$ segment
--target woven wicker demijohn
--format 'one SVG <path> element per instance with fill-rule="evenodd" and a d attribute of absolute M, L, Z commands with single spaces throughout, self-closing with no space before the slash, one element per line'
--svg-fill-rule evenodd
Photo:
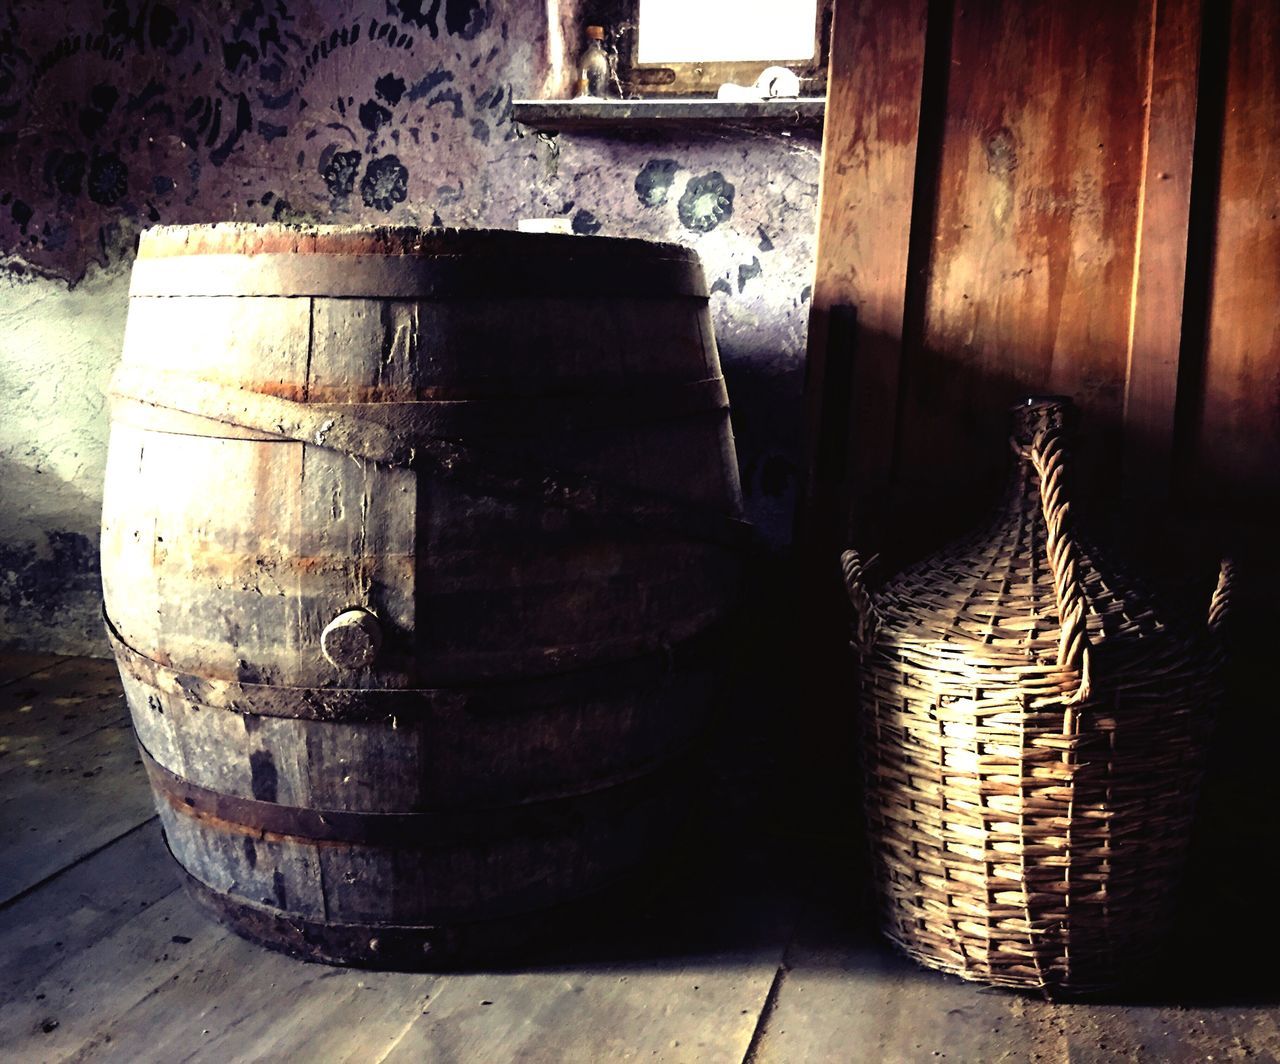
<path fill-rule="evenodd" d="M 854 645 L 860 656 L 859 689 L 867 823 L 884 931 L 900 948 L 920 963 L 970 979 L 1053 994 L 1099 991 L 1123 981 L 1157 950 L 1169 923 L 1189 839 L 1220 672 L 1216 633 L 1225 615 L 1231 571 L 1224 561 L 1207 617 L 1181 623 L 1157 612 L 1147 597 L 1076 534 L 1069 504 L 1063 426 L 1068 400 L 1032 398 L 1016 409 L 1012 446 L 1018 458 L 1007 495 L 992 526 L 901 573 L 872 596 L 857 552 L 842 555 L 845 582 L 855 609 Z"/>

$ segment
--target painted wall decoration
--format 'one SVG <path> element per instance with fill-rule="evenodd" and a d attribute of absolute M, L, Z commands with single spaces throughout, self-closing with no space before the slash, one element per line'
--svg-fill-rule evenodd
<path fill-rule="evenodd" d="M 555 93 L 564 68 L 557 46 L 576 54 L 579 42 L 548 32 L 544 5 L 510 0 L 70 0 L 52 7 L 41 0 L 9 0 L 0 20 L 0 474 L 0 561 L 0 642 L 57 643 L 56 628 L 95 631 L 96 531 L 107 427 L 102 391 L 120 348 L 130 264 L 138 230 L 150 224 L 222 220 L 356 222 L 513 228 L 524 217 L 568 217 L 574 233 L 641 237 L 685 243 L 700 251 L 712 289 L 717 335 L 729 382 L 749 513 L 775 547 L 787 542 L 795 496 L 801 383 L 818 178 L 818 141 L 812 134 L 691 133 L 677 138 L 589 135 L 546 137 L 518 127 L 510 118 L 513 98 Z M 63 570 L 76 574 L 68 591 L 54 585 Z M 69 626 L 61 602 L 81 620 Z"/>
<path fill-rule="evenodd" d="M 499 13 L 478 0 L 349 4 L 260 0 L 247 4 L 138 0 L 81 0 L 60 10 L 66 21 L 51 20 L 44 3 L 14 0 L 0 39 L 0 206 L 4 206 L 3 242 L 10 270 L 76 282 L 93 262 L 104 266 L 127 256 L 140 225 L 221 217 L 285 220 L 324 215 L 391 215 L 429 225 L 434 214 L 480 198 L 470 187 L 516 135 L 509 119 L 513 73 L 531 70 L 546 33 L 531 5 L 514 3 Z"/>

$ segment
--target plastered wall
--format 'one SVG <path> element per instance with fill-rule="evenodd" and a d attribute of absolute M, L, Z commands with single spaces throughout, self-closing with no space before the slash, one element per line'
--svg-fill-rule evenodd
<path fill-rule="evenodd" d="M 576 232 L 679 241 L 699 250 L 710 281 L 717 334 L 729 383 L 749 514 L 775 549 L 784 549 L 790 533 L 798 466 L 799 408 L 818 178 L 818 138 L 729 130 L 657 137 L 631 134 L 538 136 L 512 123 L 512 98 L 560 93 L 567 76 L 559 26 L 549 35 L 545 5 L 507 0 L 284 0 L 235 4 L 186 0 L 72 0 L 63 4 L 10 0 L 0 22 L 0 644 L 68 652 L 100 651 L 96 532 L 108 427 L 104 390 L 118 355 L 127 307 L 128 272 L 137 232 L 148 224 L 226 220 L 360 222 L 512 228 L 523 217 L 567 216 Z"/>

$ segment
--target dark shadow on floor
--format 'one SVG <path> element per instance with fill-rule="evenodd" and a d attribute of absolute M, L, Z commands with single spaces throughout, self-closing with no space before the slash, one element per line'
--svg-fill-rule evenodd
<path fill-rule="evenodd" d="M 874 957 L 875 966 L 912 965 L 879 936 L 876 924 L 858 794 L 850 665 L 832 639 L 814 646 L 813 628 L 795 619 L 790 572 L 781 566 L 757 583 L 702 784 L 703 801 L 682 832 L 672 858 L 660 871 L 603 897 L 580 915 L 572 931 L 533 961 L 541 965 L 623 962 L 680 964 L 680 958 L 721 952 L 740 956 L 780 940 L 803 940 L 808 964 Z M 1087 1000 L 1123 1005 L 1169 1007 L 1280 1005 L 1280 968 L 1267 963 L 1280 945 L 1280 930 L 1267 914 L 1280 866 L 1272 809 L 1266 798 L 1266 753 L 1278 743 L 1261 741 L 1257 725 L 1245 730 L 1239 709 L 1225 711 L 1204 791 L 1200 822 L 1174 928 L 1163 953 L 1136 977 L 1129 990 Z M 1259 693 L 1249 689 L 1251 671 L 1238 669 L 1228 701 L 1236 707 L 1257 706 Z M 1262 648 L 1243 646 L 1237 652 L 1255 658 Z M 1265 725 L 1279 734 L 1280 722 Z"/>

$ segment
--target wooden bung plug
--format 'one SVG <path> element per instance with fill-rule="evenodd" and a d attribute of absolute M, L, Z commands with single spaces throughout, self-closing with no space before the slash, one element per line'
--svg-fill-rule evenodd
<path fill-rule="evenodd" d="M 382 633 L 376 617 L 367 610 L 356 608 L 341 612 L 326 626 L 321 635 L 321 649 L 326 659 L 337 668 L 348 670 L 357 670 L 367 668 L 374 662 L 382 643 Z"/>

